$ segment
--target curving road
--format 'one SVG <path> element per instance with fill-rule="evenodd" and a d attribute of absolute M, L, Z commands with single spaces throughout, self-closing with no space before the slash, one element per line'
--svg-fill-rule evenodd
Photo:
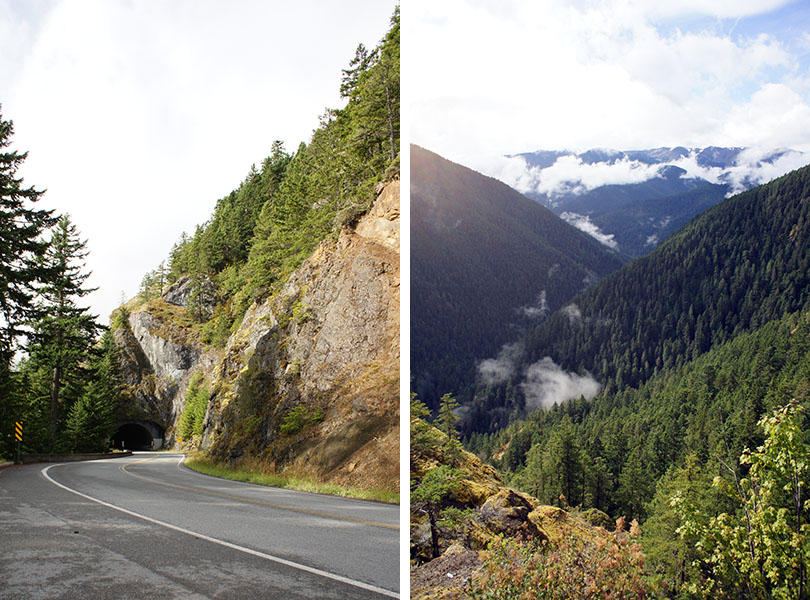
<path fill-rule="evenodd" d="M 183 455 L 166 453 L 137 453 L 131 457 L 97 461 L 21 466 L 0 471 L 0 598 L 115 598 L 180 598 L 376 599 L 399 596 L 399 507 L 395 506 L 221 480 L 193 472 L 182 465 Z"/>

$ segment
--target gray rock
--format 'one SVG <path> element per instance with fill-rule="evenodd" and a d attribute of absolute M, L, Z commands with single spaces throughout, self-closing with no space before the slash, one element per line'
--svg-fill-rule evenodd
<path fill-rule="evenodd" d="M 214 283 L 207 277 L 202 277 L 196 278 L 189 276 L 182 276 L 164 292 L 162 296 L 165 301 L 176 306 L 181 306 L 190 310 L 199 309 L 203 311 L 205 317 L 210 317 L 219 301 Z M 194 296 L 194 291 L 199 291 L 195 299 Z M 189 306 L 193 299 L 195 306 Z"/>

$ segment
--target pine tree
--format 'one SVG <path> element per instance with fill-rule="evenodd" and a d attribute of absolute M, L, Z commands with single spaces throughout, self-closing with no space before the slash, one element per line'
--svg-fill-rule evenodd
<path fill-rule="evenodd" d="M 43 254 L 47 244 L 40 237 L 43 231 L 54 224 L 53 211 L 29 209 L 28 204 L 39 201 L 44 192 L 36 190 L 32 187 L 24 187 L 22 178 L 16 177 L 16 173 L 28 154 L 6 149 L 10 146 L 14 123 L 2 119 L 0 112 L 0 367 L 2 380 L 7 381 L 9 364 L 15 352 L 17 338 L 25 333 L 23 326 L 31 317 L 36 283 L 48 278 L 50 274 L 45 266 L 37 259 Z"/>
<path fill-rule="evenodd" d="M 77 306 L 76 301 L 95 290 L 83 286 L 90 273 L 82 272 L 87 252 L 75 226 L 71 222 L 68 216 L 62 216 L 52 233 L 50 244 L 40 260 L 43 268 L 54 274 L 53 280 L 38 289 L 39 297 L 35 320 L 31 322 L 34 331 L 32 344 L 29 350 L 34 363 L 47 369 L 50 378 L 49 409 L 49 429 L 51 447 L 56 443 L 60 419 L 64 417 L 63 403 L 69 405 L 78 397 L 85 377 L 85 364 L 97 334 L 102 328 L 88 312 L 89 308 Z M 62 398 L 63 390 L 66 386 L 70 391 L 68 399 Z"/>
<path fill-rule="evenodd" d="M 109 449 L 111 437 L 115 429 L 118 398 L 122 384 L 118 370 L 117 347 L 110 332 L 105 332 L 101 340 L 98 353 L 91 362 L 90 369 L 91 379 L 79 400 L 71 407 L 67 421 L 66 431 L 71 451 L 82 452 L 103 452 Z"/>

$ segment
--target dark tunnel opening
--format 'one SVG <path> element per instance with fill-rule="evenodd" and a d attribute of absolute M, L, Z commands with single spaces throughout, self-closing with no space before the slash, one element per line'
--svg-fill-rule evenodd
<path fill-rule="evenodd" d="M 149 450 L 153 448 L 153 438 L 151 433 L 143 426 L 135 423 L 126 423 L 121 426 L 113 436 L 113 444 L 116 449 L 137 450 Z"/>

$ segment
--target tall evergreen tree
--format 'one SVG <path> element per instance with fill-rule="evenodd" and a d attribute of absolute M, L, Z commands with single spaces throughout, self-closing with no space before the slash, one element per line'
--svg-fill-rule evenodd
<path fill-rule="evenodd" d="M 83 272 L 83 261 L 87 255 L 86 242 L 81 240 L 76 228 L 67 216 L 62 216 L 59 220 L 52 234 L 51 241 L 41 261 L 42 267 L 54 274 L 53 280 L 39 288 L 39 300 L 33 327 L 33 343 L 29 349 L 34 363 L 46 368 L 49 374 L 49 429 L 51 446 L 56 443 L 59 424 L 69 407 L 79 394 L 84 380 L 86 361 L 97 334 L 102 328 L 96 321 L 96 317 L 88 313 L 89 307 L 79 307 L 76 301 L 95 290 L 83 287 L 90 273 Z M 61 398 L 65 387 L 71 390 L 70 398 Z"/>
<path fill-rule="evenodd" d="M 41 238 L 43 231 L 55 223 L 52 211 L 32 209 L 29 205 L 40 200 L 43 192 L 23 185 L 23 179 L 16 176 L 17 171 L 27 156 L 27 152 L 8 150 L 14 130 L 12 120 L 3 120 L 0 112 L 0 369 L 7 370 L 15 351 L 17 338 L 25 332 L 23 326 L 32 314 L 36 282 L 49 277 L 47 266 L 37 259 L 42 256 L 47 245 Z"/>
<path fill-rule="evenodd" d="M 105 332 L 95 355 L 90 362 L 90 380 L 80 398 L 72 405 L 67 419 L 66 428 L 67 439 L 70 450 L 81 452 L 103 452 L 109 449 L 111 437 L 115 429 L 118 398 L 122 384 L 118 370 L 117 348 L 110 332 Z"/>
<path fill-rule="evenodd" d="M 38 261 L 47 244 L 41 239 L 42 232 L 55 222 L 52 211 L 35 209 L 31 206 L 41 199 L 43 192 L 24 186 L 22 177 L 17 177 L 17 170 L 27 157 L 27 153 L 9 149 L 14 130 L 12 121 L 3 119 L 0 106 L 0 453 L 9 452 L 14 445 L 12 435 L 14 420 L 20 420 L 22 407 L 21 390 L 12 371 L 12 361 L 16 352 L 19 338 L 27 332 L 24 325 L 31 316 L 34 307 L 35 282 L 48 278 L 49 274 Z"/>

